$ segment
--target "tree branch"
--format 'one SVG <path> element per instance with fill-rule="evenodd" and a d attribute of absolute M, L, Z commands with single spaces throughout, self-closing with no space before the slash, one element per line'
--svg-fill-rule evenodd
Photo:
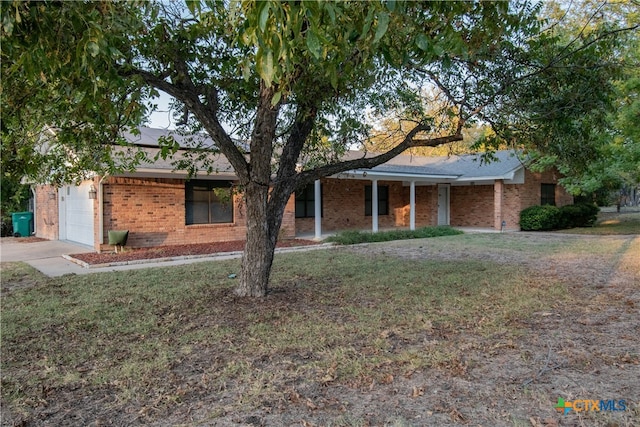
<path fill-rule="evenodd" d="M 572 50 L 567 49 L 575 42 L 575 39 L 567 45 L 556 55 L 545 64 L 527 64 L 532 70 L 522 75 L 506 81 L 501 84 L 491 97 L 494 99 L 506 93 L 507 89 L 515 84 L 526 80 L 558 66 L 560 62 L 566 59 L 571 55 L 582 50 L 586 49 L 590 46 L 608 37 L 622 32 L 633 31 L 640 28 L 640 23 L 633 26 L 612 30 L 602 34 L 587 43 L 580 46 Z M 489 99 L 480 105 L 475 107 L 471 105 L 463 99 L 459 100 L 455 98 L 449 89 L 445 86 L 434 72 L 430 70 L 413 66 L 413 69 L 420 73 L 426 74 L 439 89 L 455 104 L 465 107 L 471 111 L 467 118 L 480 113 L 487 105 L 492 104 Z"/>
<path fill-rule="evenodd" d="M 317 108 L 314 106 L 307 106 L 299 105 L 295 120 L 291 127 L 288 139 L 283 148 L 280 158 L 278 171 L 275 180 L 275 184 L 282 183 L 287 183 L 289 188 L 293 190 L 297 185 L 297 179 L 293 179 L 296 175 L 296 166 L 301 152 L 307 139 L 311 133 L 317 114 Z"/>
<path fill-rule="evenodd" d="M 410 148 L 417 147 L 432 147 L 447 143 L 464 140 L 462 134 L 455 134 L 442 137 L 426 139 L 415 139 L 416 135 L 422 132 L 428 131 L 431 128 L 425 124 L 419 124 L 412 130 L 407 135 L 402 142 L 395 147 L 380 155 L 368 158 L 363 158 L 327 165 L 311 170 L 300 173 L 299 178 L 299 185 L 307 184 L 317 179 L 353 169 L 371 168 L 387 162 Z"/>
<path fill-rule="evenodd" d="M 250 144 L 251 158 L 248 180 L 252 181 L 260 185 L 268 186 L 271 174 L 271 165 L 273 153 L 273 141 L 275 137 L 276 125 L 278 115 L 280 107 L 280 102 L 273 106 L 272 101 L 277 91 L 277 85 L 267 86 L 265 82 L 261 80 L 260 85 L 258 103 L 256 110 L 256 117 L 252 131 Z"/>
<path fill-rule="evenodd" d="M 212 111 L 211 107 L 214 106 L 209 99 L 209 106 L 202 103 L 195 88 L 191 90 L 183 86 L 176 84 L 172 84 L 150 72 L 139 69 L 122 69 L 119 74 L 125 77 L 137 76 L 141 78 L 149 85 L 166 93 L 184 103 L 187 108 L 195 115 L 211 137 L 215 142 L 219 150 L 229 161 L 241 180 L 248 181 L 249 177 L 249 165 L 243 154 L 224 129 L 217 118 L 217 111 Z"/>

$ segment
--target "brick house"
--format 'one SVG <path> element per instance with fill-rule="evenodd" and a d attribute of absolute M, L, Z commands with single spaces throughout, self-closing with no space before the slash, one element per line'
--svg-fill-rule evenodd
<path fill-rule="evenodd" d="M 530 206 L 549 202 L 560 206 L 572 203 L 572 198 L 558 185 L 556 172 L 534 173 L 526 169 L 512 152 L 497 152 L 498 161 L 486 164 L 473 155 L 445 157 L 423 157 L 402 155 L 383 165 L 367 170 L 354 170 L 320 180 L 293 195 L 286 207 L 280 237 L 287 238 L 311 234 L 317 237 L 323 232 L 349 229 L 412 228 L 429 225 L 518 229 L 519 211 Z M 138 247 L 191 243 L 203 243 L 244 239 L 246 232 L 245 211 L 241 194 L 232 189 L 237 182 L 234 172 L 224 157 L 220 156 L 216 161 L 217 173 L 188 180 L 186 171 L 176 171 L 170 160 L 159 159 L 140 167 L 134 172 L 111 176 L 95 176 L 77 185 L 55 187 L 44 185 L 35 187 L 35 235 L 46 239 L 71 241 L 93 247 L 98 251 L 110 249 L 107 237 L 109 230 L 130 230 L 127 246 Z M 140 136 L 127 135 L 131 141 L 143 147 L 152 159 L 158 151 L 156 140 L 167 131 L 143 128 Z M 364 156 L 363 152 L 349 152 L 350 157 Z M 179 144 L 187 143 L 174 135 Z"/>

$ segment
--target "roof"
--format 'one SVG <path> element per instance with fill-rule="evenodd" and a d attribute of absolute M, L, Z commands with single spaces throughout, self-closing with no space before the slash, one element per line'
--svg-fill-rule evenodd
<path fill-rule="evenodd" d="M 146 177 L 150 178 L 162 176 L 174 178 L 186 178 L 189 174 L 187 170 L 177 168 L 176 162 L 181 159 L 186 150 L 181 150 L 172 158 L 170 157 L 164 158 L 160 156 L 161 148 L 145 147 L 139 147 L 146 155 L 146 159 L 141 161 L 140 165 L 136 167 L 135 172 L 123 172 L 117 176 Z M 219 178 L 232 179 L 236 177 L 235 172 L 225 156 L 221 154 L 217 153 L 211 155 L 215 164 L 215 169 L 214 174 L 210 175 L 211 178 Z M 118 146 L 113 149 L 122 152 L 127 155 L 127 151 L 132 149 L 125 147 Z M 206 168 L 201 161 L 196 160 L 197 170 L 204 171 Z M 198 177 L 201 178 L 204 176 L 199 174 Z M 132 151 L 131 155 L 135 155 Z"/>
<path fill-rule="evenodd" d="M 489 181 L 497 179 L 510 180 L 519 180 L 517 175 L 524 167 L 516 152 L 504 150 L 496 152 L 490 162 L 484 159 L 482 153 L 473 154 L 431 157 L 411 155 L 399 155 L 386 163 L 369 169 L 351 171 L 355 176 L 368 177 L 377 177 L 381 179 L 406 178 L 406 180 L 421 181 L 426 180 L 440 182 L 454 182 L 459 183 Z M 346 157 L 353 159 L 365 156 L 372 157 L 376 153 L 365 153 L 358 151 L 352 151 Z"/>
<path fill-rule="evenodd" d="M 187 135 L 176 130 L 154 128 L 140 127 L 138 129 L 139 134 L 134 134 L 130 132 L 123 132 L 122 136 L 124 137 L 126 141 L 132 144 L 143 147 L 159 147 L 159 142 L 160 138 L 166 138 L 171 137 L 179 144 L 180 148 L 187 149 L 199 148 L 216 149 L 216 144 L 206 133 L 197 133 Z M 245 141 L 234 139 L 234 143 L 247 152 L 249 151 L 249 144 Z"/>
<path fill-rule="evenodd" d="M 467 184 L 488 182 L 498 179 L 513 183 L 522 183 L 524 178 L 523 173 L 524 166 L 515 151 L 497 151 L 490 162 L 485 161 L 481 153 L 473 154 L 432 157 L 402 154 L 384 164 L 368 169 L 360 169 L 338 174 L 340 178 L 393 180 L 407 182 Z M 187 171 L 175 171 L 175 161 L 180 157 L 179 152 L 186 156 L 192 148 L 215 148 L 214 140 L 203 134 L 186 136 L 176 131 L 141 127 L 139 136 L 127 132 L 123 135 L 128 141 L 144 150 L 149 161 L 138 167 L 136 172 L 125 175 L 146 176 L 170 175 L 174 177 L 186 177 Z M 181 149 L 174 158 L 163 159 L 160 155 L 158 139 L 172 136 Z M 235 174 L 229 162 L 223 155 L 218 153 L 215 158 L 216 172 L 211 178 L 233 178 Z M 344 155 L 343 160 L 351 160 L 364 157 L 373 157 L 379 153 L 351 150 Z M 128 150 L 125 146 L 119 149 Z"/>

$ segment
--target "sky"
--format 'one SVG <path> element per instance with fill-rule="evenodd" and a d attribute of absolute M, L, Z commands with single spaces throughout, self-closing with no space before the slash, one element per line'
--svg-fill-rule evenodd
<path fill-rule="evenodd" d="M 173 119 L 171 111 L 169 109 L 169 105 L 171 97 L 167 94 L 163 92 L 160 92 L 160 97 L 153 100 L 153 103 L 158 105 L 158 110 L 150 115 L 149 120 L 148 127 L 153 128 L 171 129 L 175 129 L 175 123 Z"/>

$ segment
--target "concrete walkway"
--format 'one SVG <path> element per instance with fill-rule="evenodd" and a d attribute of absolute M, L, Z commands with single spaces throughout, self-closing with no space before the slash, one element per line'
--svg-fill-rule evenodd
<path fill-rule="evenodd" d="M 14 262 L 21 261 L 25 262 L 49 277 L 57 277 L 69 274 L 84 274 L 105 272 L 135 270 L 144 268 L 182 265 L 217 260 L 222 260 L 238 258 L 242 257 L 242 252 L 215 254 L 208 256 L 176 257 L 171 260 L 148 260 L 136 261 L 130 264 L 87 268 L 62 257 L 65 255 L 95 252 L 92 248 L 68 242 L 57 241 L 23 242 L 13 238 L 1 238 L 0 243 L 0 262 Z M 303 246 L 276 249 L 276 253 L 299 251 L 307 251 L 327 248 L 326 244 L 325 245 Z"/>

